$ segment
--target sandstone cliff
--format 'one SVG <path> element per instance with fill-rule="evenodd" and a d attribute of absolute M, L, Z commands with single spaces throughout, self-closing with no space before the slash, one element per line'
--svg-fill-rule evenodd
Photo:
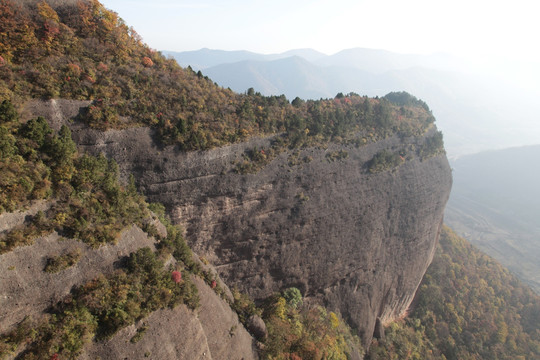
<path fill-rule="evenodd" d="M 172 309 L 158 310 L 142 321 L 147 330 L 141 340 L 134 342 L 130 341 L 137 332 L 137 326 L 133 325 L 123 329 L 110 340 L 100 343 L 94 343 L 86 349 L 80 359 L 160 359 L 183 359 L 187 360 L 198 359 L 216 360 L 220 359 L 241 360 L 254 359 L 258 358 L 254 344 L 254 340 L 239 321 L 237 316 L 225 301 L 221 299 L 200 279 L 196 278 L 195 282 L 201 299 L 200 309 L 195 313 L 183 306 Z"/>
<path fill-rule="evenodd" d="M 340 311 L 351 324 L 358 328 L 365 345 L 371 340 L 377 317 L 384 323 L 404 315 L 423 275 L 432 258 L 451 186 L 451 173 L 446 157 L 441 155 L 422 160 L 416 156 L 393 169 L 373 174 L 368 171 L 368 164 L 376 153 L 384 149 L 395 151 L 407 147 L 420 146 L 435 130 L 431 130 L 421 139 L 392 137 L 360 147 L 331 144 L 326 148 L 309 148 L 294 152 L 284 152 L 255 174 L 239 174 L 233 170 L 246 151 L 270 145 L 272 138 L 253 138 L 246 142 L 206 151 L 180 152 L 173 147 L 158 147 L 152 139 L 152 131 L 144 127 L 102 132 L 90 130 L 75 121 L 71 125 L 74 139 L 83 150 L 94 154 L 102 152 L 117 161 L 124 176 L 133 172 L 140 188 L 149 200 L 164 203 L 175 221 L 183 225 L 191 247 L 212 262 L 228 285 L 235 285 L 259 300 L 280 289 L 291 286 L 298 287 L 309 301 L 324 303 L 329 309 Z M 53 114 L 58 122 L 75 117 L 80 109 L 74 102 L 52 101 L 28 109 L 31 115 Z M 339 151 L 346 153 L 346 158 L 333 161 L 328 155 Z"/>

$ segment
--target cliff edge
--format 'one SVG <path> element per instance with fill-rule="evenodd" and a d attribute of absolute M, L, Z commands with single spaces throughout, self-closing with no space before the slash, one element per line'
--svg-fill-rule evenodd
<path fill-rule="evenodd" d="M 256 299 L 263 299 L 277 290 L 292 286 L 298 287 L 307 299 L 338 311 L 358 330 L 365 345 L 370 341 L 378 318 L 384 323 L 404 315 L 432 258 L 443 218 L 443 213 L 451 188 L 451 171 L 444 153 L 426 158 L 415 155 L 384 171 L 373 172 L 369 170 L 375 155 L 384 151 L 397 152 L 403 149 L 421 148 L 436 132 L 434 126 L 421 137 L 402 138 L 394 136 L 361 146 L 338 144 L 284 151 L 255 173 L 240 173 L 237 165 L 250 151 L 270 147 L 274 137 L 253 138 L 245 142 L 204 151 L 182 152 L 172 146 L 160 147 L 154 142 L 152 130 L 147 128 L 102 131 L 92 130 L 74 121 L 71 125 L 74 139 L 81 149 L 94 154 L 103 153 L 117 161 L 124 177 L 134 173 L 139 187 L 149 200 L 164 203 L 174 221 L 184 226 L 187 240 L 195 251 L 213 263 L 227 284 L 236 286 Z M 65 120 L 77 116 L 78 108 L 67 102 L 48 102 L 32 115 L 49 112 L 53 104 Z"/>

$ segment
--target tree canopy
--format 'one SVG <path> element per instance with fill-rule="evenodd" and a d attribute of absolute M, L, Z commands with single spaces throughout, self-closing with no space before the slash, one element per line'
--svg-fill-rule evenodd
<path fill-rule="evenodd" d="M 375 341 L 370 351 L 369 359 L 540 359 L 540 298 L 508 271 L 491 258 L 477 249 L 445 227 L 442 232 L 436 255 L 419 288 L 409 318 L 390 325 L 386 330 L 386 339 Z"/>
<path fill-rule="evenodd" d="M 182 68 L 172 59 L 166 58 L 143 43 L 135 31 L 127 26 L 117 14 L 108 10 L 96 0 L 73 2 L 16 2 L 9 0 L 0 0 L 0 99 L 7 99 L 18 105 L 30 98 L 61 98 L 93 101 L 84 114 L 85 121 L 92 127 L 103 129 L 140 125 L 153 126 L 164 144 L 175 144 L 184 150 L 205 149 L 242 140 L 249 136 L 281 133 L 292 146 L 321 141 L 339 141 L 348 136 L 358 136 L 359 131 L 376 133 L 382 136 L 402 132 L 412 135 L 420 135 L 434 121 L 431 113 L 416 102 L 405 104 L 406 111 L 384 99 L 370 99 L 351 94 L 325 100 L 293 100 L 292 104 L 283 96 L 263 96 L 250 88 L 245 94 L 238 94 L 219 86 L 199 72 Z"/>

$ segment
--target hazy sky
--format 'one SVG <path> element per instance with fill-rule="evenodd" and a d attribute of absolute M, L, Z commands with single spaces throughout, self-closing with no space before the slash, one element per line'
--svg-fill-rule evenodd
<path fill-rule="evenodd" d="M 171 0 L 101 0 L 106 7 L 115 11 L 142 36 L 145 42 L 154 49 L 179 51 L 196 50 L 205 47 L 214 49 L 235 50 L 247 50 L 264 53 L 276 53 L 297 48 L 312 48 L 328 55 L 347 48 L 360 47 L 384 49 L 404 53 L 421 53 L 444 52 L 460 55 L 467 54 L 484 57 L 498 55 L 503 51 L 513 57 L 530 61 L 540 61 L 540 50 L 537 37 L 540 33 L 540 2 L 533 0 L 455 0 L 451 1 L 429 0 L 331 0 Z"/>

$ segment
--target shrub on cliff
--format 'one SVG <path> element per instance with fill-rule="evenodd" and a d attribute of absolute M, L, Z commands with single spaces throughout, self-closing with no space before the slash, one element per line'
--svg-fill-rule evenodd
<path fill-rule="evenodd" d="M 56 273 L 66 269 L 76 264 L 79 260 L 81 256 L 81 250 L 74 250 L 76 251 L 71 251 L 64 254 L 53 257 L 48 258 L 47 263 L 44 269 L 45 272 Z"/>
<path fill-rule="evenodd" d="M 268 332 L 263 355 L 263 359 L 284 359 L 288 358 L 309 359 L 350 359 L 353 353 L 360 357 L 363 351 L 358 338 L 352 334 L 351 330 L 338 315 L 321 307 L 300 306 L 301 301 L 298 297 L 299 290 L 291 287 L 282 294 L 277 294 L 267 299 L 264 308 L 263 316 Z"/>
<path fill-rule="evenodd" d="M 433 136 L 426 138 L 424 144 L 419 147 L 418 152 L 421 159 L 425 159 L 431 157 L 445 151 L 444 150 L 443 141 L 443 137 L 442 132 L 438 131 Z"/>
<path fill-rule="evenodd" d="M 297 288 L 293 287 L 292 287 L 283 291 L 283 297 L 286 301 L 288 305 L 294 308 L 297 308 L 302 302 L 302 296 L 300 292 Z"/>
<path fill-rule="evenodd" d="M 182 276 L 180 272 L 178 271 L 173 271 L 171 274 L 172 278 L 175 283 L 180 283 L 182 280 Z"/>
<path fill-rule="evenodd" d="M 0 253 L 8 251 L 19 245 L 31 243 L 32 238 L 54 230 L 67 236 L 77 238 L 93 246 L 115 241 L 123 228 L 132 223 L 140 223 L 147 213 L 143 199 L 135 190 L 122 186 L 118 180 L 118 165 L 102 156 L 96 157 L 85 155 L 79 155 L 68 127 L 62 126 L 58 133 L 54 132 L 45 119 L 39 117 L 21 125 L 18 121 L 18 116 L 11 111 L 12 105 L 8 102 L 4 102 L 0 108 L 0 117 L 4 119 L 4 125 L 0 125 L 0 184 L 2 188 L 0 192 L 0 212 L 11 211 L 29 205 L 32 200 L 46 199 L 53 196 L 57 199 L 54 205 L 37 220 L 27 223 L 26 227 L 14 229 L 11 233 L 0 235 Z"/>
<path fill-rule="evenodd" d="M 392 169 L 396 167 L 401 164 L 405 160 L 397 153 L 392 152 L 385 149 L 377 153 L 368 164 L 368 169 L 370 173 L 376 173 Z"/>

